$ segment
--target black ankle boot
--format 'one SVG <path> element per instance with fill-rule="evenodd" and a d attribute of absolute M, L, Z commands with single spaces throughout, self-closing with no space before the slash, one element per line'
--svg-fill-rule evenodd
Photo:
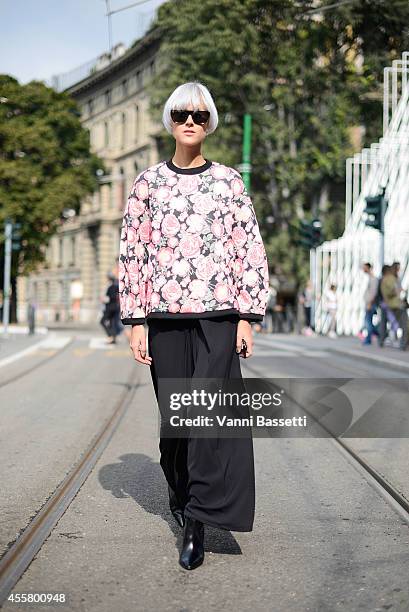
<path fill-rule="evenodd" d="M 175 493 L 172 488 L 168 484 L 169 500 L 169 504 L 171 512 L 180 527 L 184 528 L 185 522 L 184 513 L 177 498 Z"/>
<path fill-rule="evenodd" d="M 204 527 L 203 523 L 195 519 L 189 517 L 185 517 L 185 523 L 183 545 L 179 560 L 179 564 L 185 569 L 191 570 L 194 569 L 203 563 L 204 557 Z"/>

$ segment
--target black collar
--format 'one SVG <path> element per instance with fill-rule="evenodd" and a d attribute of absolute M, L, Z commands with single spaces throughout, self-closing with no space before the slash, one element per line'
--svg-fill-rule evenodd
<path fill-rule="evenodd" d="M 190 168 L 181 168 L 175 165 L 172 161 L 172 159 L 165 161 L 168 168 L 176 173 L 181 174 L 197 174 L 201 173 L 211 167 L 213 161 L 206 159 L 205 163 L 199 166 Z"/>

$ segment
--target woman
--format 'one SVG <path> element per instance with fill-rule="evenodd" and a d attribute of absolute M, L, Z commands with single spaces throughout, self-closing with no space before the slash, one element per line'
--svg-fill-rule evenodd
<path fill-rule="evenodd" d="M 162 378 L 183 379 L 242 378 L 239 357 L 251 357 L 253 350 L 251 321 L 262 321 L 265 311 L 269 280 L 267 260 L 253 206 L 240 175 L 236 170 L 202 156 L 201 147 L 207 135 L 215 131 L 218 123 L 218 115 L 212 96 L 205 86 L 196 81 L 178 86 L 164 105 L 163 118 L 164 127 L 176 140 L 176 149 L 172 158 L 149 167 L 137 176 L 132 187 L 123 217 L 119 264 L 119 285 L 122 323 L 133 326 L 130 345 L 137 362 L 149 366 L 160 411 L 164 415 L 159 398 L 159 383 Z M 193 569 L 203 562 L 204 524 L 235 531 L 251 531 L 254 517 L 254 466 L 252 436 L 232 438 L 171 437 L 164 434 L 161 419 L 160 462 L 168 484 L 170 510 L 184 531 L 183 544 L 178 563 L 186 569 Z M 145 322 L 148 326 L 148 355 L 146 345 Z"/>

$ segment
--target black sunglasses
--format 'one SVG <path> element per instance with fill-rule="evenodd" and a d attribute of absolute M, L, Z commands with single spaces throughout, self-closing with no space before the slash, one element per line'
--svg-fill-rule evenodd
<path fill-rule="evenodd" d="M 202 111 L 198 110 L 194 111 L 188 110 L 171 110 L 170 114 L 172 119 L 176 123 L 185 123 L 189 116 L 192 115 L 193 122 L 199 125 L 203 125 L 209 119 L 210 115 L 210 111 Z"/>

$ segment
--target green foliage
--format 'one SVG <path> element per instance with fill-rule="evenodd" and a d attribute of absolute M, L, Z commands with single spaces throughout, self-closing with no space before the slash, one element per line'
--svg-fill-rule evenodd
<path fill-rule="evenodd" d="M 0 244 L 4 239 L 4 218 L 9 217 L 22 224 L 22 242 L 23 248 L 18 257 L 13 258 L 14 265 L 13 274 L 18 272 L 26 273 L 34 269 L 38 263 L 43 261 L 43 245 L 48 243 L 50 238 L 61 223 L 64 208 L 72 208 L 78 212 L 82 197 L 97 189 L 96 169 L 103 166 L 101 161 L 89 151 L 89 132 L 81 126 L 80 113 L 76 103 L 66 94 L 58 93 L 41 82 L 34 81 L 21 86 L 16 79 L 0 74 Z"/>
<path fill-rule="evenodd" d="M 309 0 L 193 0 L 179 0 L 161 5 L 154 28 L 158 28 L 163 36 L 159 55 L 164 69 L 157 72 L 149 91 L 152 116 L 160 123 L 164 102 L 180 83 L 197 80 L 209 87 L 219 111 L 219 126 L 215 133 L 205 140 L 203 155 L 236 167 L 241 161 L 243 113 L 251 112 L 253 122 L 252 191 L 271 266 L 301 279 L 307 278 L 308 258 L 296 246 L 296 238 L 290 234 L 288 227 L 306 216 L 318 216 L 323 222 L 325 235 L 331 238 L 342 234 L 344 213 L 344 188 L 345 158 L 354 153 L 350 129 L 363 125 L 366 145 L 381 136 L 382 102 L 382 69 L 409 47 L 409 3 L 399 0 L 355 0 L 324 11 L 318 16 L 307 13 L 318 4 Z M 174 150 L 174 138 L 167 134 L 162 143 L 162 156 L 170 156 Z M 274 229 L 268 228 L 263 219 L 273 214 Z M 333 0 L 325 0 L 321 6 L 334 5 Z"/>

